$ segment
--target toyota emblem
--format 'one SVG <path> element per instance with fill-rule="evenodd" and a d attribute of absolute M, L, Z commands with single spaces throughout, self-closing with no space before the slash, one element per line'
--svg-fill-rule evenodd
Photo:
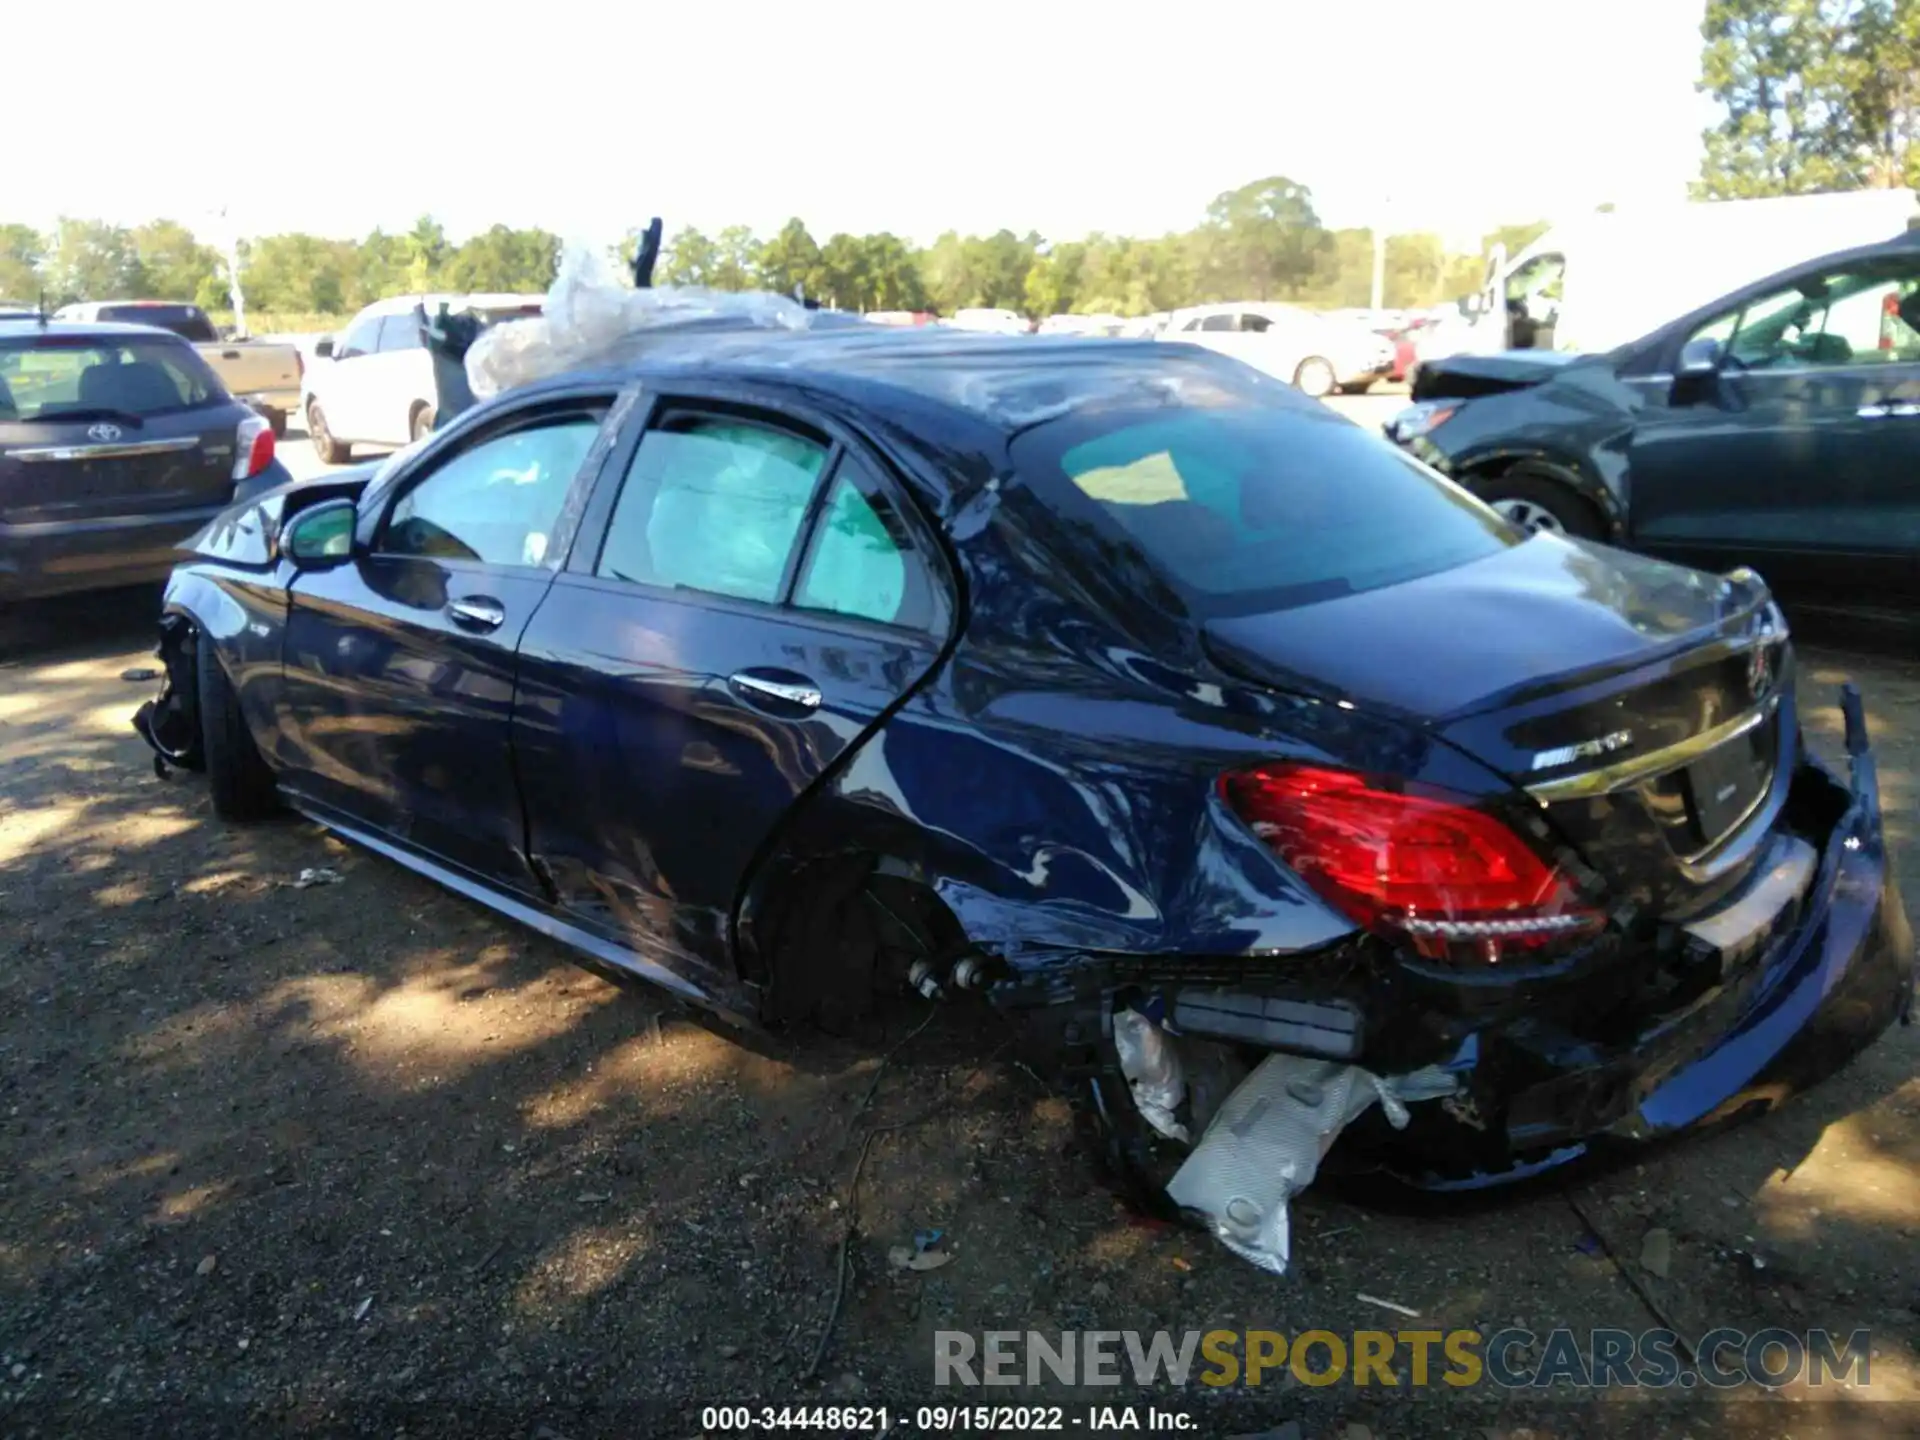
<path fill-rule="evenodd" d="M 112 423 L 102 422 L 91 425 L 87 432 L 88 437 L 95 441 L 105 443 L 119 440 L 123 434 L 122 428 Z"/>

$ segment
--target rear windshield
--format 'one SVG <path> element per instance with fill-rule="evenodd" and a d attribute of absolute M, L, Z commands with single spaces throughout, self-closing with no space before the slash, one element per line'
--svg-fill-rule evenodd
<path fill-rule="evenodd" d="M 1169 584 L 1199 618 L 1285 608 L 1376 589 L 1462 565 L 1516 543 L 1518 537 L 1492 512 L 1403 456 L 1387 442 L 1331 413 L 1292 406 L 1229 405 L 1077 414 L 1042 425 L 1015 439 L 1014 466 L 1043 502 L 1058 515 L 1093 528 L 1119 560 L 1137 559 Z"/>
<path fill-rule="evenodd" d="M 0 422 L 121 417 L 144 418 L 226 401 L 224 390 L 198 354 L 183 342 L 159 336 L 125 336 L 111 337 L 41 335 L 0 341 Z"/>
<path fill-rule="evenodd" d="M 168 330 L 193 343 L 215 343 L 218 337 L 208 317 L 198 307 L 181 305 L 144 304 L 140 305 L 102 306 L 97 317 L 100 321 L 145 324 Z"/>

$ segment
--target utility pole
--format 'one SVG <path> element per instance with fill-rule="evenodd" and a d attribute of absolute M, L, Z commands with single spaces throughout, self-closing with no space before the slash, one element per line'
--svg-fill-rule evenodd
<path fill-rule="evenodd" d="M 1387 216 L 1392 204 L 1391 196 L 1382 197 L 1379 213 L 1379 219 L 1372 229 L 1373 253 L 1370 300 L 1370 309 L 1376 312 L 1384 308 L 1384 288 L 1387 235 Z"/>
<path fill-rule="evenodd" d="M 234 332 L 237 338 L 247 338 L 248 332 L 245 313 L 245 300 L 241 280 L 241 265 L 240 242 L 237 225 L 230 223 L 228 207 L 224 206 L 212 212 L 218 226 L 217 244 L 223 255 L 228 273 L 228 287 L 230 302 L 234 312 Z"/>

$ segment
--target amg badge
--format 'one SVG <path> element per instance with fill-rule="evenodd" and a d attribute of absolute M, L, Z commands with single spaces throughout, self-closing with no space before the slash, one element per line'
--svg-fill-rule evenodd
<path fill-rule="evenodd" d="M 1578 761 L 1604 756 L 1632 746 L 1633 736 L 1631 730 L 1619 730 L 1595 739 L 1535 753 L 1530 766 L 1535 771 L 1559 767 Z"/>

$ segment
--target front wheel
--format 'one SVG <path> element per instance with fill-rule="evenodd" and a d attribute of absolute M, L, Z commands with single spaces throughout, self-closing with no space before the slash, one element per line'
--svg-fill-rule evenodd
<path fill-rule="evenodd" d="M 1511 524 L 1526 534 L 1548 533 L 1595 540 L 1603 538 L 1603 526 L 1599 512 L 1554 470 L 1522 463 L 1494 478 L 1472 485 L 1475 493 Z"/>
<path fill-rule="evenodd" d="M 1338 378 L 1331 363 L 1324 358 L 1315 356 L 1302 360 L 1296 370 L 1293 381 L 1295 387 L 1312 398 L 1323 399 L 1336 388 Z"/>
<path fill-rule="evenodd" d="M 436 412 L 432 407 L 420 406 L 415 409 L 410 426 L 410 440 L 416 443 L 424 439 L 433 432 L 436 420 Z"/>
<path fill-rule="evenodd" d="M 274 774 L 264 761 L 244 719 L 234 687 L 208 636 L 202 633 L 195 638 L 196 679 L 203 751 L 214 811 L 221 819 L 236 821 L 262 819 L 279 808 Z"/>

